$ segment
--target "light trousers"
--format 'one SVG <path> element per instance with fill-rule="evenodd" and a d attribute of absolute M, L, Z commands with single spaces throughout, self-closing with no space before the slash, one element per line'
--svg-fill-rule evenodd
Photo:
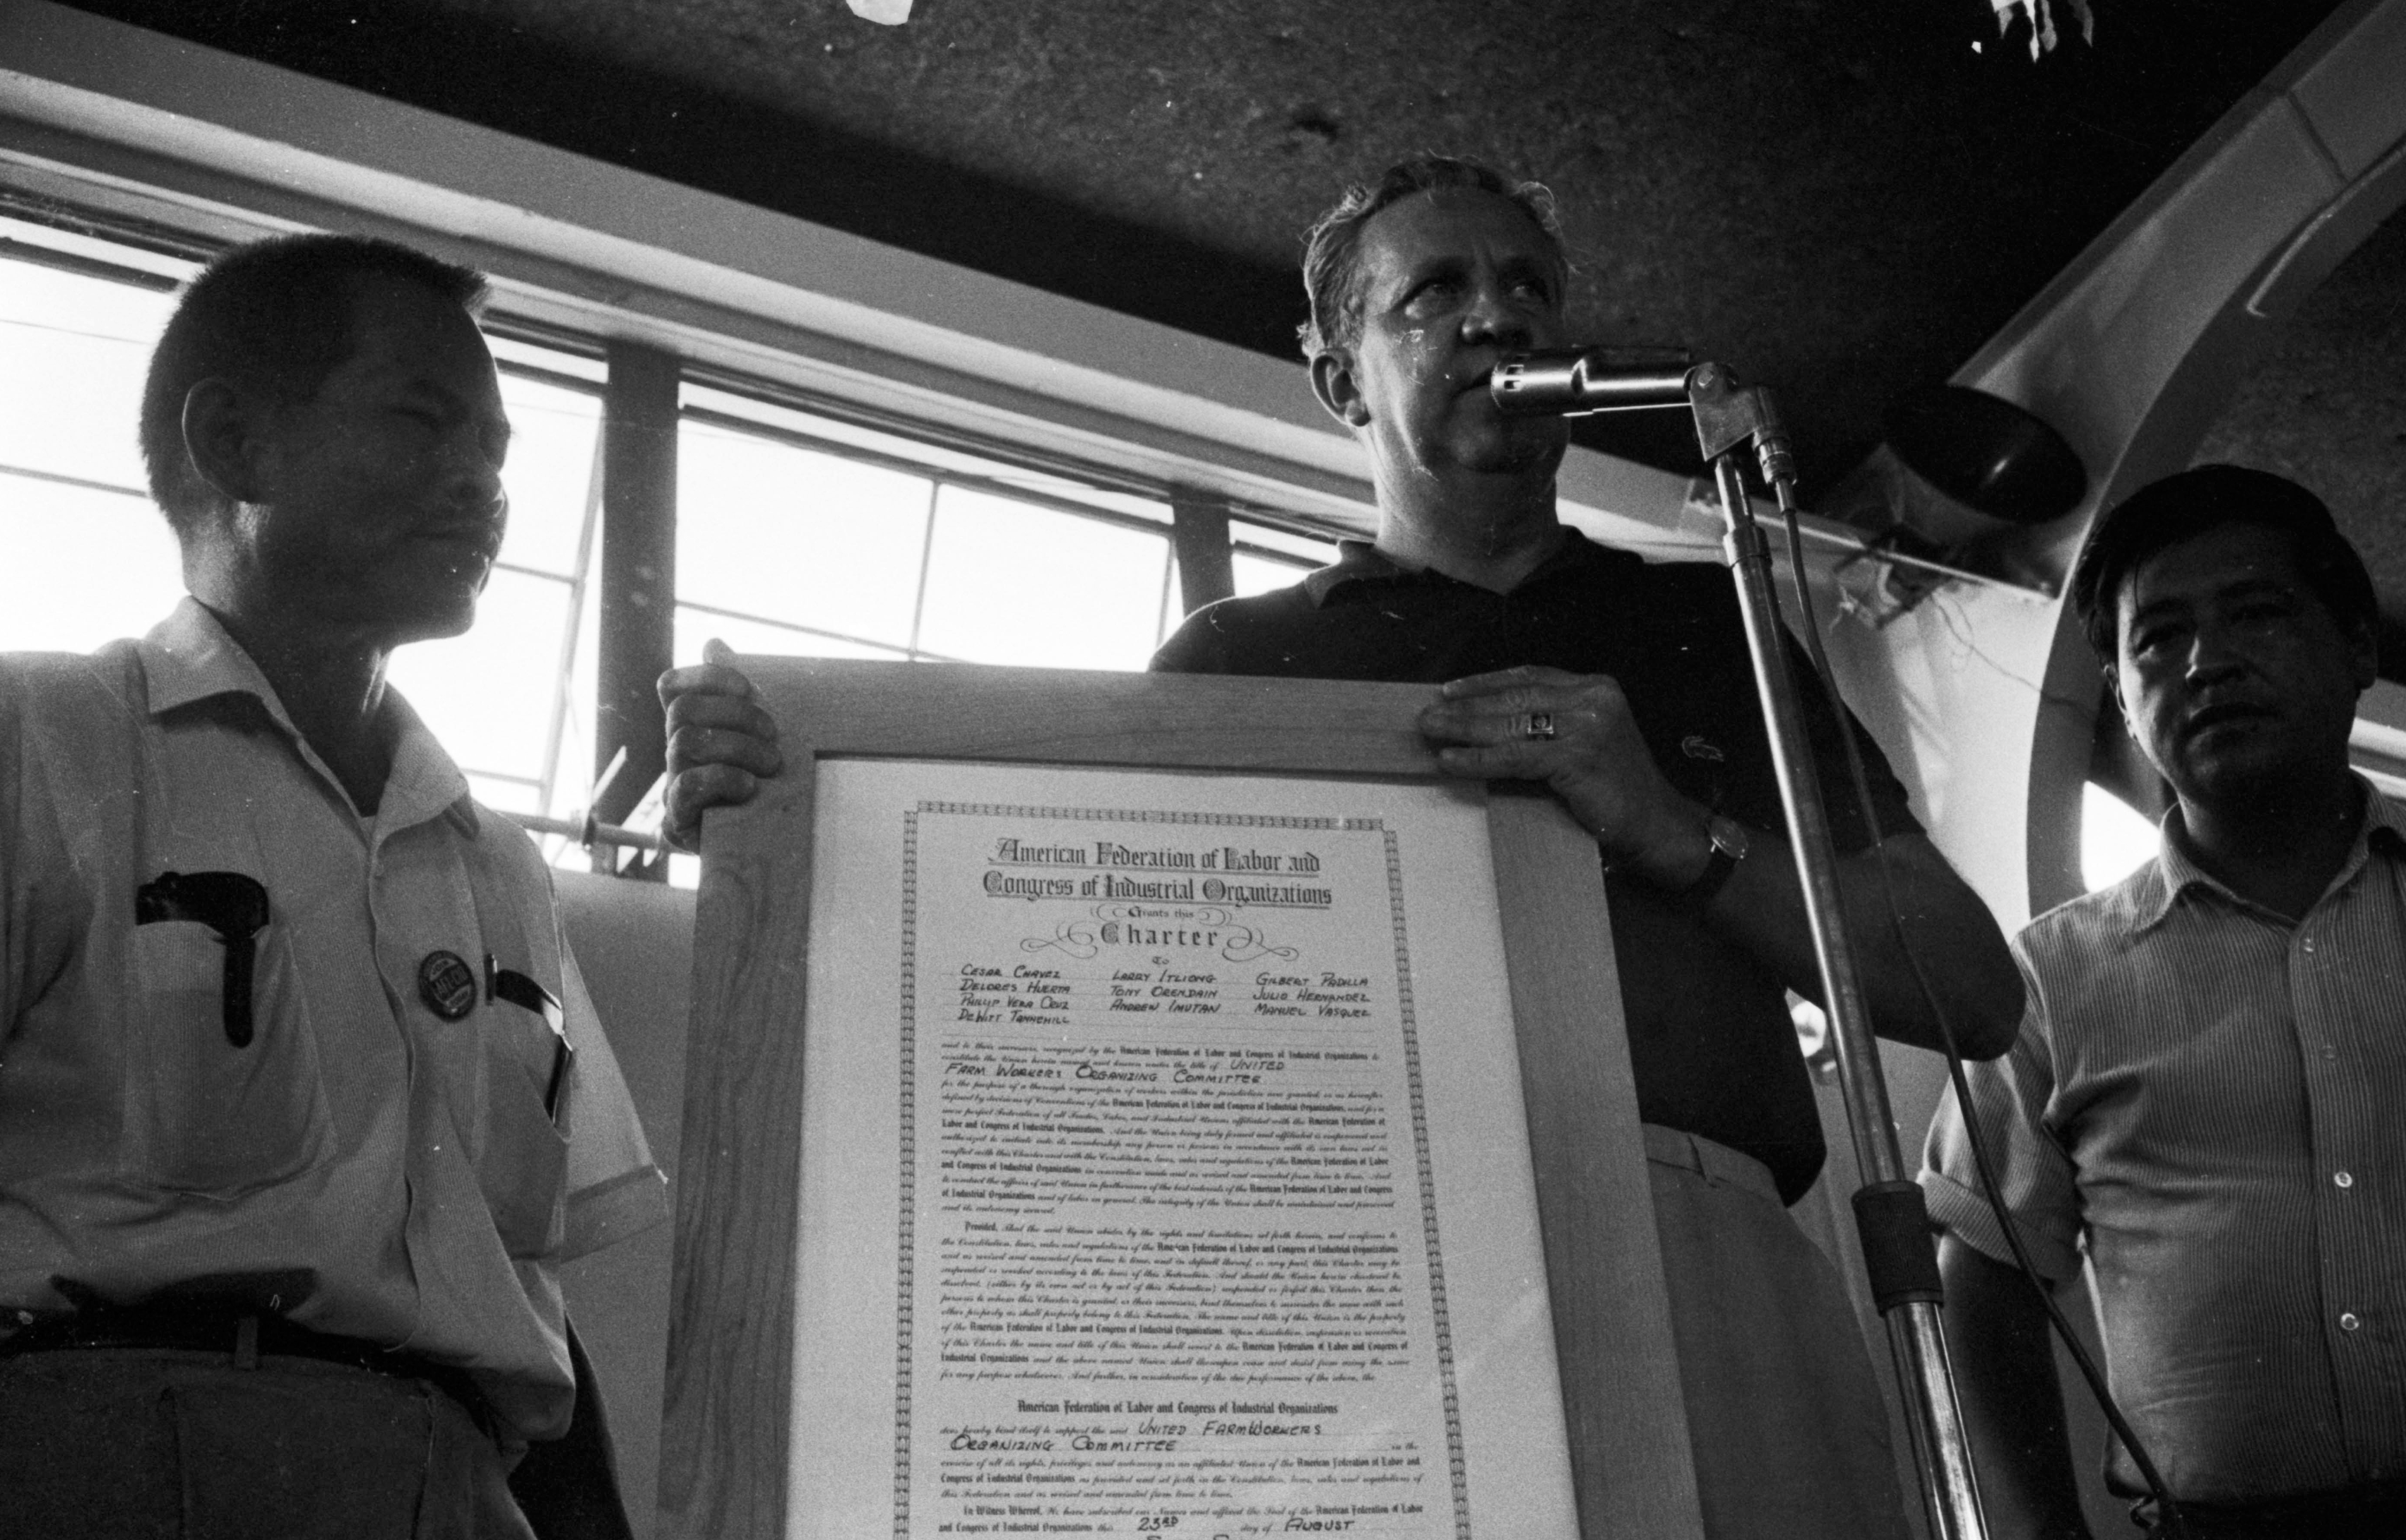
<path fill-rule="evenodd" d="M 1768 1169 L 1750 1157 L 1699 1137 L 1649 1124 L 1643 1131 L 1707 1540 L 1909 1540 L 1885 1409 L 1863 1339 L 1837 1271 L 1787 1213 Z"/>

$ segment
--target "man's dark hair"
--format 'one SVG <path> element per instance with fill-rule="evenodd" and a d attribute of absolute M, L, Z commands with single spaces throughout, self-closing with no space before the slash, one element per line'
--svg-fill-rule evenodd
<path fill-rule="evenodd" d="M 2227 524 L 2248 524 L 2278 531 L 2288 539 L 2300 577 L 2343 629 L 2378 626 L 2378 600 L 2367 569 L 2319 498 L 2292 481 L 2262 471 L 2228 464 L 2205 464 L 2151 483 L 2112 509 L 2091 531 L 2073 572 L 2069 593 L 2088 641 L 2110 671 L 2117 656 L 2118 599 L 2124 581 L 2140 564 L 2166 547 Z"/>
<path fill-rule="evenodd" d="M 1551 191 L 1538 181 L 1515 181 L 1481 162 L 1425 153 L 1393 165 L 1373 184 L 1350 185 L 1338 201 L 1307 232 L 1303 273 L 1311 316 L 1298 330 L 1303 352 L 1309 360 L 1333 347 L 1351 346 L 1358 337 L 1362 319 L 1358 258 L 1362 230 L 1382 209 L 1417 194 L 1443 189 L 1469 189 L 1493 194 L 1517 205 L 1545 236 L 1561 270 L 1569 271 Z"/>
<path fill-rule="evenodd" d="M 385 276 L 418 285 L 474 314 L 488 292 L 483 275 L 383 239 L 344 234 L 304 234 L 273 238 L 232 249 L 214 260 L 188 285 L 151 357 L 142 400 L 138 438 L 152 496 L 180 536 L 214 511 L 218 496 L 193 471 L 181 431 L 184 403 L 192 387 L 210 378 L 225 378 L 285 403 L 306 401 L 355 346 L 358 289 L 362 280 Z"/>

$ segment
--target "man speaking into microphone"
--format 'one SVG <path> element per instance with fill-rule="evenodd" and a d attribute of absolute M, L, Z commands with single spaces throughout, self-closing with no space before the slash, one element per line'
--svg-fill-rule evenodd
<path fill-rule="evenodd" d="M 1907 1533 L 1881 1399 L 1837 1274 L 1784 1211 L 1812 1185 L 1825 1156 L 1815 1101 L 1782 993 L 1819 994 L 1818 975 L 1733 583 L 1718 564 L 1656 565 L 1593 544 L 1558 520 L 1554 482 L 1568 439 L 1560 416 L 1503 416 L 1488 389 L 1499 356 L 1564 346 L 1566 263 L 1547 190 L 1460 160 L 1422 156 L 1348 193 L 1309 233 L 1304 270 L 1311 314 L 1302 336 L 1315 395 L 1369 453 L 1379 512 L 1378 534 L 1291 588 L 1200 610 L 1163 646 L 1153 666 L 1171 671 L 1433 683 L 1442 686 L 1419 720 L 1448 774 L 1543 782 L 1599 843 L 1706 1532 L 1715 1540 L 1882 1537 Z M 1876 828 L 1841 794 L 1829 809 L 1873 1019 L 1883 1036 L 1934 1049 L 1941 1033 L 1884 912 L 1876 846 L 1885 848 L 1910 946 L 1941 993 L 1967 1055 L 1993 1057 L 2011 1044 L 2022 1004 L 2018 976 L 1993 919 L 1923 835 L 1879 749 L 1797 669 L 1822 784 L 1847 787 L 1841 730 L 1856 732 L 1871 780 Z"/>
<path fill-rule="evenodd" d="M 1500 356 L 1563 346 L 1565 261 L 1545 190 L 1460 160 L 1422 156 L 1347 194 L 1310 232 L 1304 267 L 1312 318 L 1302 333 L 1314 391 L 1371 457 L 1379 533 L 1291 589 L 1214 604 L 1191 617 L 1153 659 L 1161 671 L 1422 683 L 1442 686 L 1419 721 L 1449 774 L 1542 782 L 1597 839 L 1706 1533 L 1714 1540 L 1887 1540 L 1907 1534 L 1881 1398 L 1838 1275 L 1784 1211 L 1812 1185 L 1825 1156 L 1816 1106 L 1782 993 L 1818 994 L 1818 974 L 1734 586 L 1717 564 L 1658 565 L 1593 544 L 1558 520 L 1553 482 L 1568 439 L 1560 417 L 1505 417 L 1488 389 Z M 1885 851 L 1905 939 L 1936 985 L 1966 1054 L 1992 1058 L 2012 1043 L 2021 1010 L 2020 979 L 1991 917 L 1925 838 L 1878 749 L 1800 671 L 1797 677 L 1823 784 L 1847 785 L 1841 731 L 1855 731 L 1870 773 L 1876 827 L 1840 796 L 1830 814 L 1872 1018 L 1884 1037 L 1935 1048 L 1941 1032 L 1884 911 L 1878 861 Z M 773 726 L 733 669 L 716 662 L 668 673 L 669 829 L 689 843 L 704 808 L 743 800 L 782 766 Z"/>

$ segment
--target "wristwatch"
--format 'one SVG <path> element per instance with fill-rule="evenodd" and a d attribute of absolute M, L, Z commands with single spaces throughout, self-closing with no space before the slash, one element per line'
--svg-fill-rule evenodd
<path fill-rule="evenodd" d="M 1694 881 L 1675 897 L 1681 907 L 1695 914 L 1705 911 L 1750 849 L 1750 836 L 1745 826 L 1715 812 L 1705 816 L 1705 830 L 1713 845 L 1705 866 Z"/>

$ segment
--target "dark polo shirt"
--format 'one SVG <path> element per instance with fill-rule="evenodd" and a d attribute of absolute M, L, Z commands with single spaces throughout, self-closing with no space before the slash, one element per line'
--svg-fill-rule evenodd
<path fill-rule="evenodd" d="M 1345 542 L 1339 561 L 1283 591 L 1220 602 L 1192 615 L 1153 659 L 1157 671 L 1435 683 L 1522 664 L 1616 678 L 1659 768 L 1693 802 L 1757 829 L 1786 828 L 1731 576 L 1712 563 L 1656 565 L 1578 538 L 1504 596 L 1432 572 L 1406 572 L 1366 543 Z M 1814 1096 L 1776 977 L 1646 882 L 1606 875 L 1639 1110 L 1644 1120 L 1713 1139 L 1762 1160 L 1791 1204 L 1812 1185 L 1825 1154 Z M 1794 667 L 1840 852 L 1864 849 L 1872 841 L 1852 803 L 1836 716 L 1801 656 Z M 1904 793 L 1875 742 L 1856 725 L 1882 830 L 1918 833 Z"/>

